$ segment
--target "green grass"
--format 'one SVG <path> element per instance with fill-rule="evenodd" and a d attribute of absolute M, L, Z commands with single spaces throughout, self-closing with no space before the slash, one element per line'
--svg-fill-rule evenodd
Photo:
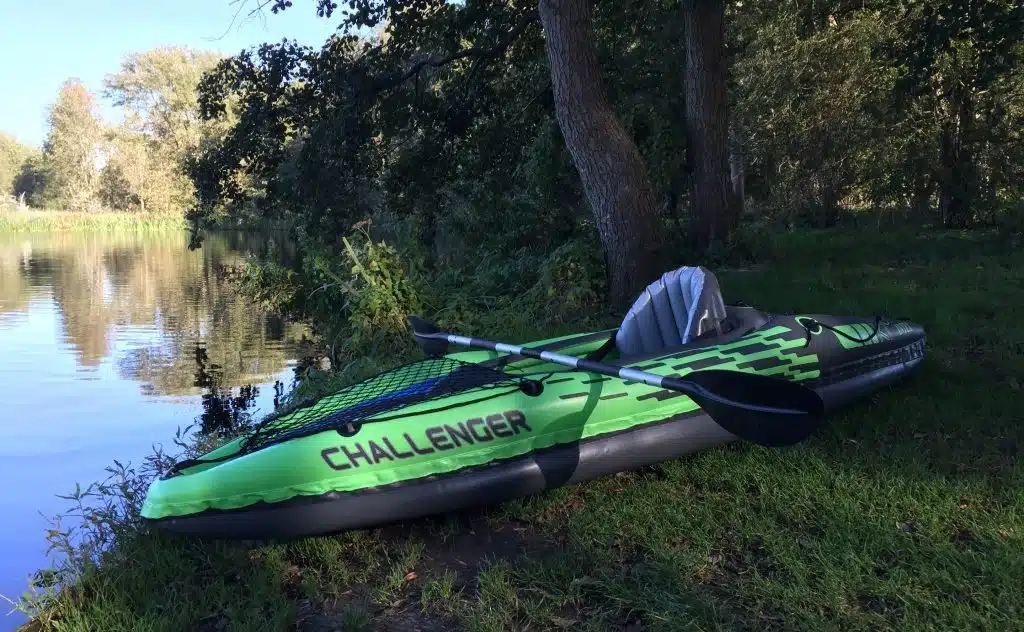
<path fill-rule="evenodd" d="M 170 215 L 145 215 L 133 213 L 108 211 L 95 212 L 56 211 L 31 209 L 23 210 L 0 210 L 0 232 L 47 232 L 77 230 L 136 231 L 175 229 L 185 229 L 189 226 L 182 217 Z"/>
<path fill-rule="evenodd" d="M 757 265 L 718 271 L 726 301 L 742 300 L 770 311 L 892 315 L 910 318 L 926 326 L 930 342 L 922 371 L 908 383 L 835 417 L 811 441 L 777 450 L 736 443 L 663 464 L 482 509 L 400 525 L 269 546 L 240 543 L 207 544 L 128 530 L 106 565 L 54 599 L 43 600 L 33 627 L 57 630 L 503 630 L 925 630 L 1012 629 L 1024 618 L 1024 477 L 1016 461 L 1024 434 L 1020 402 L 1024 360 L 1024 257 L 1020 237 L 987 233 L 870 233 L 806 232 L 759 239 Z M 539 332 L 519 332 L 518 340 L 535 338 Z"/>

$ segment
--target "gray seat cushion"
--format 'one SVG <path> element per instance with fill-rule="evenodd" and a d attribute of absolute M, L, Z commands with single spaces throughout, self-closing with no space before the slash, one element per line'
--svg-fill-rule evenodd
<path fill-rule="evenodd" d="M 721 333 L 726 316 L 726 311 L 717 280 L 711 272 L 702 266 L 694 267 L 685 266 L 666 273 L 644 290 L 631 307 L 616 334 L 616 346 L 622 356 L 643 355 L 686 344 L 712 331 Z"/>

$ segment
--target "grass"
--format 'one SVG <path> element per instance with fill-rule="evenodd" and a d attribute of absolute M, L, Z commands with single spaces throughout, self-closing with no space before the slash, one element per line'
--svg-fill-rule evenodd
<path fill-rule="evenodd" d="M 204 543 L 126 529 L 104 565 L 58 596 L 39 600 L 31 629 L 90 630 L 550 630 L 925 630 L 1010 629 L 1024 618 L 1024 477 L 1016 460 L 1024 434 L 1020 402 L 1024 360 L 1024 253 L 1019 236 L 984 233 L 847 233 L 833 232 L 795 233 L 762 239 L 757 263 L 745 269 L 722 269 L 718 274 L 727 301 L 743 300 L 770 311 L 892 315 L 911 318 L 927 327 L 930 344 L 922 371 L 910 382 L 839 415 L 811 440 L 792 448 L 773 450 L 739 442 L 678 460 L 490 507 L 382 528 L 286 543 Z M 518 332 L 521 341 L 539 332 Z"/>
<path fill-rule="evenodd" d="M 18 210 L 0 210 L 0 232 L 44 232 L 82 230 L 131 231 L 135 232 L 149 230 L 184 229 L 188 227 L 187 223 L 181 216 L 165 215 L 146 215 L 133 213 L 109 211 L 95 212 L 58 211 L 32 209 Z"/>

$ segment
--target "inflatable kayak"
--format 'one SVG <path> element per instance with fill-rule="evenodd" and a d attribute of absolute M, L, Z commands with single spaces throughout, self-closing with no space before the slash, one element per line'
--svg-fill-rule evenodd
<path fill-rule="evenodd" d="M 196 459 L 182 462 L 150 486 L 141 514 L 152 526 L 174 532 L 211 537 L 256 539 L 301 537 L 365 527 L 496 502 L 670 459 L 738 439 L 685 393 L 639 381 L 568 367 L 551 361 L 493 350 L 470 350 L 432 357 L 393 369 L 260 423 L 254 430 Z M 683 379 L 722 370 L 768 376 L 802 384 L 817 393 L 827 412 L 868 395 L 908 375 L 922 362 L 925 346 L 925 331 L 916 323 L 879 317 L 861 318 L 811 314 L 773 315 L 748 306 L 724 305 L 714 275 L 702 267 L 685 267 L 666 274 L 643 292 L 618 328 L 525 343 L 523 348 L 578 358 L 633 373 Z"/>

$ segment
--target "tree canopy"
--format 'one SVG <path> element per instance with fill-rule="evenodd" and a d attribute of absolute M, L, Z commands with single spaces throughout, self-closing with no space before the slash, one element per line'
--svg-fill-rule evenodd
<path fill-rule="evenodd" d="M 583 0 L 464 0 L 353 0 L 340 8 L 330 1 L 249 0 L 250 10 L 299 11 L 340 24 L 338 32 L 317 48 L 284 39 L 225 57 L 183 49 L 159 49 L 129 56 L 107 81 L 105 94 L 126 110 L 126 124 L 104 131 L 107 164 L 100 176 L 83 179 L 110 206 L 132 210 L 183 209 L 200 225 L 272 220 L 287 223 L 309 254 L 292 280 L 307 292 L 334 285 L 320 276 L 347 257 L 341 238 L 359 225 L 400 252 L 409 269 L 421 267 L 436 286 L 460 270 L 481 281 L 480 294 L 527 292 L 543 279 L 564 278 L 564 270 L 602 270 L 603 279 L 588 273 L 584 295 L 626 300 L 665 265 L 700 260 L 716 242 L 737 243 L 736 226 L 808 224 L 827 227 L 853 216 L 958 228 L 999 223 L 1018 212 L 1024 177 L 1024 44 L 1024 4 L 1010 0 L 910 0 L 902 2 L 700 0 L 614 3 Z M 38 182 L 41 171 L 27 161 L 18 181 Z M 480 260 L 498 261 L 501 275 L 481 272 Z"/>

